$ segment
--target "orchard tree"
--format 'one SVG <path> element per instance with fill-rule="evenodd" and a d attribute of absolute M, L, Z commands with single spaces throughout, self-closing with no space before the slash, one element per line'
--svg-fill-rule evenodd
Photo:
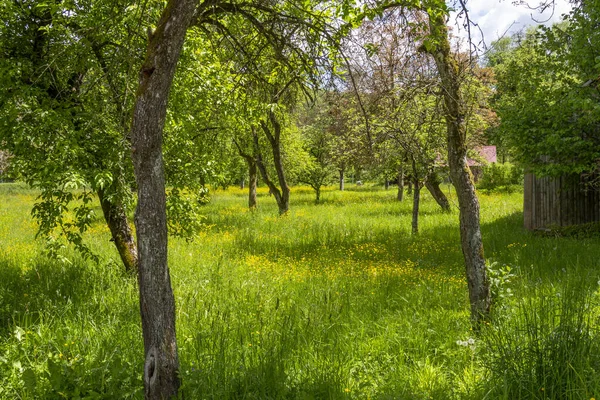
<path fill-rule="evenodd" d="M 422 50 L 431 55 L 435 62 L 439 76 L 443 102 L 443 115 L 446 122 L 446 132 L 448 151 L 448 161 L 451 179 L 456 191 L 459 205 L 461 242 L 465 262 L 471 309 L 471 318 L 476 328 L 489 315 L 491 303 L 489 281 L 487 276 L 480 225 L 479 204 L 472 177 L 467 162 L 467 108 L 461 87 L 470 70 L 461 65 L 451 50 L 447 21 L 449 10 L 444 2 L 431 0 L 424 3 L 427 14 L 429 35 L 423 39 Z"/>
<path fill-rule="evenodd" d="M 332 153 L 332 161 L 338 173 L 339 190 L 343 191 L 345 188 L 345 183 L 346 175 L 354 169 L 358 169 L 362 166 L 367 164 L 370 156 L 370 147 L 368 138 L 364 133 L 364 116 L 360 109 L 355 94 L 348 87 L 344 91 L 330 91 L 326 92 L 325 99 L 326 107 L 331 123 L 329 130 L 333 143 L 331 147 Z"/>
<path fill-rule="evenodd" d="M 321 190 L 322 186 L 329 184 L 336 173 L 333 156 L 334 154 L 335 136 L 334 135 L 335 123 L 331 115 L 325 99 L 325 94 L 317 97 L 315 102 L 300 110 L 297 117 L 297 122 L 302 133 L 302 138 L 304 147 L 310 158 L 299 177 L 299 181 L 309 185 L 315 192 L 317 204 L 321 199 Z"/>
<path fill-rule="evenodd" d="M 449 29 L 447 25 L 450 9 L 444 0 L 429 0 L 421 2 L 399 2 L 382 0 L 369 5 L 365 11 L 356 13 L 348 19 L 363 19 L 367 17 L 380 15 L 387 9 L 396 8 L 406 13 L 413 13 L 422 33 L 417 39 L 420 43 L 419 50 L 431 56 L 434 61 L 438 75 L 447 142 L 448 162 L 452 182 L 456 190 L 459 207 L 460 233 L 461 243 L 465 264 L 471 309 L 471 320 L 476 329 L 489 314 L 490 308 L 490 296 L 489 281 L 487 277 L 480 224 L 479 203 L 470 171 L 467 162 L 468 107 L 462 89 L 465 79 L 472 75 L 471 66 L 462 62 L 460 57 L 451 49 Z M 465 2 L 460 2 L 459 7 L 465 11 Z"/>
<path fill-rule="evenodd" d="M 268 44 L 275 49 L 280 61 L 285 60 L 285 55 L 309 53 L 304 45 L 319 44 L 324 21 L 328 20 L 328 11 L 314 6 L 311 2 L 290 5 L 284 2 L 258 2 L 234 4 L 220 1 L 200 2 L 193 0 L 170 0 L 166 5 L 156 28 L 149 36 L 145 59 L 139 72 L 139 87 L 137 92 L 132 125 L 132 155 L 138 191 L 138 205 L 136 213 L 136 221 L 139 255 L 139 276 L 140 298 L 145 354 L 144 385 L 147 398 L 169 398 L 177 395 L 179 386 L 174 301 L 167 262 L 167 232 L 165 182 L 162 147 L 168 100 L 176 68 L 188 28 L 194 26 L 201 30 L 211 30 L 228 37 L 235 43 L 240 43 L 236 33 L 244 23 L 255 37 L 268 37 Z M 272 128 L 270 135 L 274 138 L 281 126 L 273 109 L 269 109 L 267 120 L 263 120 L 261 126 L 265 132 Z M 271 91 L 271 100 L 278 100 L 284 92 L 280 86 L 277 91 Z M 295 25 L 293 40 L 290 40 L 290 28 Z M 253 71 L 253 64 L 248 64 L 248 70 Z M 238 51 L 243 52 L 244 48 L 240 46 Z"/>
<path fill-rule="evenodd" d="M 599 62 L 593 60 L 600 48 L 600 40 L 593 27 L 593 18 L 599 14 L 598 2 L 586 2 L 577 7 L 569 17 L 569 22 L 528 32 L 524 40 L 505 51 L 501 62 L 494 65 L 497 82 L 497 88 L 495 105 L 501 121 L 497 133 L 508 145 L 514 157 L 528 169 L 540 175 L 587 174 L 593 176 L 597 170 L 600 157 L 600 107 L 598 103 Z"/>
<path fill-rule="evenodd" d="M 441 188 L 437 172 L 439 155 L 445 151 L 440 110 L 437 74 L 433 60 L 417 50 L 418 42 L 413 39 L 423 34 L 422 26 L 418 24 L 418 14 L 402 12 L 397 9 L 386 10 L 379 18 L 365 22 L 355 34 L 365 50 L 354 64 L 354 70 L 359 72 L 361 92 L 370 118 L 373 131 L 373 163 L 376 170 L 388 181 L 391 176 L 398 175 L 399 187 L 398 199 L 403 199 L 403 182 L 406 171 L 415 189 L 413 195 L 413 233 L 418 233 L 418 217 L 420 189 L 424 184 L 444 211 L 450 211 L 449 203 Z"/>
<path fill-rule="evenodd" d="M 130 111 L 135 91 L 132 78 L 141 59 L 144 38 L 134 33 L 139 25 L 153 18 L 156 4 L 150 1 L 145 8 L 125 2 L 99 1 L 82 1 L 74 3 L 38 2 L 27 0 L 19 0 L 5 4 L 0 11 L 4 22 L 0 27 L 0 87 L 0 145 L 14 155 L 14 169 L 20 178 L 42 192 L 32 211 L 39 223 L 39 233 L 51 239 L 57 230 L 86 255 L 94 256 L 84 243 L 81 235 L 87 230 L 94 218 L 92 207 L 94 196 L 98 196 L 106 222 L 125 268 L 131 272 L 137 269 L 137 250 L 127 216 L 134 200 L 130 188 L 133 184 L 132 166 L 128 155 Z M 72 211 L 73 219 L 65 214 Z"/>

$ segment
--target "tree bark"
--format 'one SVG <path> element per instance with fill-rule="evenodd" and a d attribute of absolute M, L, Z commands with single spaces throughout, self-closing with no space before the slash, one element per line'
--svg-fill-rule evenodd
<path fill-rule="evenodd" d="M 258 175 L 257 166 L 255 160 L 251 160 L 253 161 L 249 165 L 249 181 L 248 185 L 249 193 L 249 209 L 256 209 L 257 205 L 257 185 Z"/>
<path fill-rule="evenodd" d="M 389 190 L 390 184 L 390 182 L 388 178 L 386 176 L 384 184 L 385 190 Z"/>
<path fill-rule="evenodd" d="M 167 261 L 167 234 L 165 176 L 162 155 L 162 141 L 168 98 L 176 67 L 188 27 L 197 4 L 197 0 L 169 0 L 163 11 L 155 32 L 150 34 L 145 59 L 141 68 L 131 130 L 132 134 L 132 155 L 138 191 L 138 203 L 135 219 L 139 256 L 139 273 L 140 307 L 145 351 L 144 382 L 146 399 L 167 399 L 177 396 L 180 385 L 175 325 L 175 304 Z"/>
<path fill-rule="evenodd" d="M 237 141 L 238 140 L 234 140 L 234 143 L 238 150 L 239 155 L 245 160 L 248 167 L 249 175 L 248 187 L 249 193 L 248 205 L 250 210 L 256 209 L 257 205 L 257 191 L 258 179 L 257 162 L 258 154 L 256 148 L 254 148 L 254 155 L 251 155 L 245 152 Z"/>
<path fill-rule="evenodd" d="M 245 189 L 245 178 L 241 178 L 240 183 L 240 189 L 243 189 L 241 190 Z"/>
<path fill-rule="evenodd" d="M 138 258 L 137 247 L 133 235 L 124 207 L 120 204 L 116 204 L 107 198 L 103 189 L 99 189 L 98 195 L 105 220 L 110 230 L 114 242 L 126 271 L 132 273 L 137 273 L 138 269 Z"/>
<path fill-rule="evenodd" d="M 399 167 L 398 182 L 398 187 L 397 200 L 399 201 L 403 201 L 404 195 L 404 170 L 402 166 Z"/>
<path fill-rule="evenodd" d="M 419 230 L 418 227 L 419 212 L 420 198 L 420 181 L 415 159 L 412 157 L 412 181 L 414 186 L 413 195 L 412 225 L 412 235 L 417 235 Z"/>
<path fill-rule="evenodd" d="M 280 141 L 281 133 L 281 126 L 273 111 L 268 111 L 268 117 L 273 129 L 272 132 L 265 122 L 261 120 L 261 126 L 266 135 L 271 147 L 273 156 L 273 160 L 278 179 L 280 190 L 272 183 L 273 187 L 267 182 L 272 193 L 275 197 L 278 205 L 280 215 L 286 214 L 289 210 L 290 189 L 285 176 L 281 151 L 281 145 Z M 259 166 L 264 179 L 267 181 L 266 169 L 261 159 Z M 265 173 L 263 176 L 263 168 Z"/>
<path fill-rule="evenodd" d="M 452 182 L 456 189 L 460 213 L 460 232 L 463 255 L 464 256 L 471 308 L 471 319 L 475 328 L 479 327 L 481 322 L 488 317 L 490 309 L 490 298 L 489 283 L 486 272 L 482 238 L 480 228 L 479 205 L 471 175 L 467 162 L 466 129 L 465 111 L 460 88 L 460 78 L 458 66 L 452 56 L 444 14 L 430 14 L 429 19 L 430 34 L 433 40 L 427 51 L 433 56 L 440 77 L 444 103 L 444 111 L 447 128 L 448 160 Z"/>
<path fill-rule="evenodd" d="M 413 199 L 412 222 L 412 235 L 417 235 L 419 231 L 418 222 L 419 224 L 419 217 L 420 195 L 420 185 L 418 179 L 415 178 L 413 182 L 414 187 L 413 194 Z"/>
<path fill-rule="evenodd" d="M 425 184 L 426 187 L 441 208 L 442 208 L 443 212 L 450 212 L 450 204 L 447 197 L 442 190 L 440 186 L 440 182 L 438 177 L 435 173 L 431 173 L 426 179 Z"/>
<path fill-rule="evenodd" d="M 339 189 L 340 191 L 344 191 L 345 187 L 344 174 L 344 169 L 342 168 L 340 169 L 339 170 Z"/>

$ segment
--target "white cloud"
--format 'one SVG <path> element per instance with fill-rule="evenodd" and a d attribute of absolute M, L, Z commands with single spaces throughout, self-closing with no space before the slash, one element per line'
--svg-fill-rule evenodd
<path fill-rule="evenodd" d="M 466 6 L 469 11 L 469 16 L 472 21 L 478 24 L 483 34 L 483 38 L 488 46 L 492 41 L 496 40 L 506 34 L 511 34 L 524 29 L 529 26 L 541 24 L 550 25 L 561 20 L 563 14 L 567 13 L 571 10 L 571 6 L 567 0 L 555 0 L 555 5 L 554 10 L 549 9 L 541 15 L 537 10 L 532 10 L 523 5 L 513 5 L 511 0 L 468 0 Z M 456 23 L 456 14 L 451 14 L 450 24 L 457 24 L 453 33 L 462 38 L 466 38 L 468 35 L 461 22 Z M 479 43 L 482 38 L 478 28 L 472 26 L 471 29 L 472 38 L 474 43 Z M 538 4 L 538 0 L 529 0 L 532 6 Z"/>

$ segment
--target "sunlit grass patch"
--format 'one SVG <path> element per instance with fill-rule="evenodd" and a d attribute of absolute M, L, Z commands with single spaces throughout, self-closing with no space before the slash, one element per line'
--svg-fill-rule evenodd
<path fill-rule="evenodd" d="M 246 189 L 217 190 L 205 208 L 206 226 L 193 241 L 169 238 L 169 263 L 176 300 L 177 329 L 184 393 L 190 399 L 420 399 L 569 398 L 562 389 L 567 388 L 574 398 L 598 397 L 599 383 L 595 342 L 598 328 L 598 288 L 593 285 L 600 277 L 600 245 L 596 239 L 535 237 L 522 229 L 522 195 L 517 193 L 481 195 L 481 217 L 486 256 L 499 268 L 510 267 L 511 280 L 498 281 L 499 288 L 513 294 L 494 306 L 490 328 L 480 335 L 470 329 L 467 287 L 459 237 L 455 197 L 450 196 L 454 211 L 448 215 L 424 192 L 420 236 L 410 236 L 411 201 L 396 202 L 395 192 L 363 187 L 341 192 L 332 187 L 324 189 L 322 204 L 316 204 L 310 188 L 293 188 L 290 214 L 279 218 L 274 199 L 261 187 L 258 210 L 248 211 Z M 67 263 L 43 258 L 42 243 L 34 240 L 36 226 L 28 213 L 36 194 L 22 187 L 4 189 L 1 185 L 0 238 L 0 398 L 55 398 L 62 393 L 67 397 L 142 398 L 141 374 L 143 359 L 136 280 L 124 274 L 108 231 L 99 217 L 85 236 L 100 258 L 99 265 L 80 258 L 68 247 L 64 252 Z M 560 300 L 567 287 L 577 288 L 575 276 L 584 276 L 590 287 L 585 301 L 567 303 Z M 553 341 L 553 337 L 572 337 L 584 325 L 566 324 L 568 315 L 585 318 L 588 336 L 579 342 Z M 581 362 L 554 356 L 564 349 L 576 349 Z M 531 388 L 549 380 L 558 384 L 533 392 Z M 523 378 L 513 379 L 511 362 Z M 543 375 L 527 372 L 540 364 Z M 542 354 L 548 362 L 537 363 L 534 354 Z M 566 367 L 578 373 L 562 374 Z"/>

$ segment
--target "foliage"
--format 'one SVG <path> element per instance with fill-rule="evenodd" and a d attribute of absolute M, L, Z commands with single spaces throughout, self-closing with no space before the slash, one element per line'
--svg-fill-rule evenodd
<path fill-rule="evenodd" d="M 334 161 L 334 154 L 336 154 L 335 144 L 336 138 L 334 132 L 335 128 L 334 126 L 335 122 L 331 115 L 327 101 L 324 96 L 318 98 L 316 102 L 299 111 L 298 124 L 301 130 L 304 149 L 310 157 L 303 170 L 299 176 L 298 181 L 309 185 L 316 191 L 316 202 L 320 201 L 320 195 L 321 187 L 332 183 L 336 172 Z"/>
<path fill-rule="evenodd" d="M 600 108 L 598 104 L 597 77 L 600 72 L 592 54 L 599 49 L 598 35 L 592 25 L 599 8 L 597 2 L 583 2 L 568 16 L 567 21 L 549 28 L 542 28 L 527 33 L 524 39 L 509 46 L 505 43 L 496 58 L 497 95 L 496 108 L 501 119 L 500 132 L 510 146 L 514 157 L 526 167 L 541 175 L 557 175 L 595 171 L 600 154 L 600 144 L 598 140 Z"/>
<path fill-rule="evenodd" d="M 4 4 L 0 11 L 4 23 L 0 29 L 0 69 L 2 93 L 0 100 L 0 145 L 14 156 L 13 169 L 19 178 L 42 191 L 33 211 L 40 223 L 40 235 L 63 235 L 88 255 L 82 237 L 93 219 L 92 194 L 102 190 L 110 201 L 130 210 L 134 199 L 129 188 L 134 184 L 126 134 L 136 66 L 143 41 L 132 33 L 142 21 L 152 16 L 153 2 L 147 9 L 123 3 L 81 1 L 76 3 L 35 2 L 24 0 Z M 70 209 L 75 211 L 69 218 L 65 215 Z"/>
<path fill-rule="evenodd" d="M 516 165 L 506 162 L 508 163 L 492 163 L 488 165 L 484 165 L 482 168 L 482 176 L 477 185 L 479 189 L 486 190 L 505 190 L 513 185 L 522 185 L 523 181 L 523 169 Z"/>
<path fill-rule="evenodd" d="M 490 282 L 490 290 L 492 299 L 492 303 L 496 306 L 500 306 L 505 305 L 507 300 L 514 295 L 511 286 L 511 281 L 517 276 L 513 273 L 511 273 L 512 268 L 507 265 L 501 265 L 497 262 L 493 262 L 486 265 L 487 275 Z"/>
<path fill-rule="evenodd" d="M 600 237 L 600 222 L 593 222 L 589 223 L 569 226 L 551 226 L 543 230 L 539 230 L 535 232 L 537 235 L 551 237 L 570 237 L 580 239 Z"/>

